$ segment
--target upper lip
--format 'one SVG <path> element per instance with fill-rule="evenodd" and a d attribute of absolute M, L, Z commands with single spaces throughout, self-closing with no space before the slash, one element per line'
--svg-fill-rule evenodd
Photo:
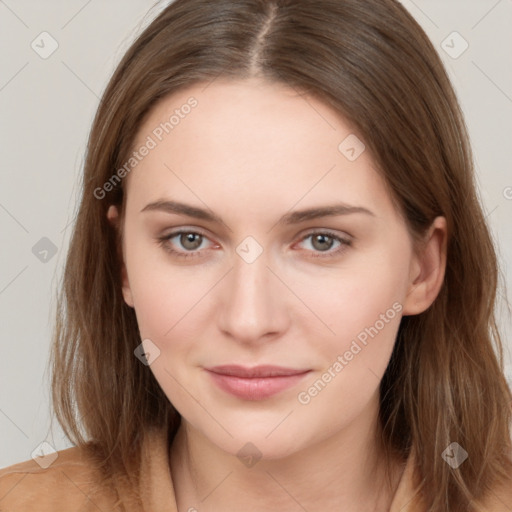
<path fill-rule="evenodd" d="M 282 376 L 291 376 L 305 373 L 311 370 L 307 369 L 296 369 L 271 365 L 261 365 L 253 367 L 246 367 L 238 365 L 219 365 L 221 366 L 208 367 L 206 370 L 219 374 L 244 378 L 258 378 Z"/>

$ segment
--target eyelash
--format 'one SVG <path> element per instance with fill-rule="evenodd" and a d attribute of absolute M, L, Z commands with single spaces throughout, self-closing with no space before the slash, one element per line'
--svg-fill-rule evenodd
<path fill-rule="evenodd" d="M 157 237 L 157 240 L 160 246 L 169 253 L 180 258 L 202 257 L 199 251 L 189 252 L 183 252 L 172 249 L 169 245 L 170 240 L 181 234 L 191 234 L 198 235 L 204 238 L 208 238 L 206 235 L 200 232 L 191 230 L 181 229 L 161 237 Z M 329 231 L 321 230 L 308 233 L 300 241 L 302 242 L 310 237 L 318 235 L 326 235 L 341 244 L 339 248 L 335 250 L 323 253 L 317 251 L 317 254 L 312 254 L 312 258 L 332 258 L 338 256 L 348 248 L 352 246 L 352 240 L 338 236 Z"/>

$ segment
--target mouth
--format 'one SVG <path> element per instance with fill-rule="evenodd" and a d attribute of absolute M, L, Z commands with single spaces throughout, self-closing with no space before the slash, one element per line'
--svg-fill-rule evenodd
<path fill-rule="evenodd" d="M 298 369 L 269 365 L 263 365 L 250 368 L 237 365 L 223 365 L 205 369 L 215 384 L 222 390 L 241 399 L 254 401 L 269 398 L 295 385 L 307 375 L 312 370 L 308 369 Z"/>

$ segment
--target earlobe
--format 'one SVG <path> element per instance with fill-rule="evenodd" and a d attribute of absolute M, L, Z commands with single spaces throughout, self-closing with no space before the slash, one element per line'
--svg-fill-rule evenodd
<path fill-rule="evenodd" d="M 122 292 L 124 300 L 126 304 L 133 308 L 134 306 L 133 299 L 129 282 L 126 266 L 124 260 L 122 248 L 118 246 L 118 261 L 121 266 L 121 274 Z M 114 205 L 110 205 L 107 212 L 107 218 L 110 223 L 116 230 L 120 230 L 119 219 L 119 213 L 118 208 Z"/>
<path fill-rule="evenodd" d="M 133 308 L 134 304 L 131 289 L 128 278 L 125 264 L 123 262 L 121 271 L 122 283 L 122 291 L 124 300 L 127 305 Z"/>
<path fill-rule="evenodd" d="M 447 248 L 447 226 L 446 219 L 440 216 L 435 219 L 430 228 L 425 238 L 425 242 L 421 250 L 415 255 L 411 267 L 409 288 L 404 302 L 403 315 L 414 315 L 419 314 L 427 310 L 434 301 L 438 294 L 442 286 L 444 279 L 446 266 Z"/>
<path fill-rule="evenodd" d="M 110 205 L 107 211 L 107 218 L 110 224 L 117 229 L 119 228 L 119 213 L 118 208 L 114 205 Z"/>

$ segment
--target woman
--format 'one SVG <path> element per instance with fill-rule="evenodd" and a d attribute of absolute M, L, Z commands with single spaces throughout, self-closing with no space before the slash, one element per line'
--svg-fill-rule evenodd
<path fill-rule="evenodd" d="M 55 461 L 26 461 L 0 472 L 0 505 L 7 510 L 37 509 L 222 511 L 285 510 L 424 511 L 511 510 L 510 393 L 501 368 L 501 343 L 494 312 L 498 272 L 495 253 L 475 189 L 472 158 L 462 113 L 441 61 L 422 29 L 395 0 L 247 0 L 242 2 L 178 0 L 167 7 L 128 50 L 105 91 L 92 128 L 85 167 L 83 195 L 68 256 L 53 349 L 53 400 L 59 422 L 76 447 L 59 452 Z"/>

